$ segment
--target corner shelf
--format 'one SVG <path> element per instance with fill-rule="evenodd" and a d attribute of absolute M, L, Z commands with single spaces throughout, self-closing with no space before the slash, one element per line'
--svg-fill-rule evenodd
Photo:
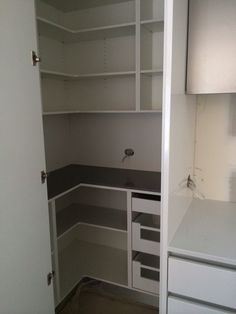
<path fill-rule="evenodd" d="M 106 26 L 91 28 L 76 30 L 70 29 L 46 19 L 38 16 L 37 18 L 38 24 L 38 30 L 40 35 L 51 38 L 59 40 L 59 41 L 68 42 L 86 41 L 93 40 L 108 38 L 121 37 L 126 36 L 130 36 L 135 34 L 135 22 L 129 23 L 125 23 Z"/>
<path fill-rule="evenodd" d="M 60 275 L 61 295 L 62 300 L 76 285 L 83 277 L 88 277 L 123 286 L 128 286 L 127 251 L 103 245 L 82 241 L 74 240 L 63 250 L 59 254 Z"/>
<path fill-rule="evenodd" d="M 108 208 L 93 206 L 81 204 L 73 204 L 58 212 L 57 217 L 57 229 L 58 237 L 62 236 L 68 231 L 79 224 L 93 225 L 97 227 L 102 228 L 123 232 L 127 232 L 127 214 L 126 210 L 123 210 Z"/>
<path fill-rule="evenodd" d="M 134 71 L 111 72 L 98 73 L 80 74 L 72 74 L 61 72 L 45 70 L 40 70 L 41 75 L 44 77 L 48 77 L 65 80 L 73 80 L 92 79 L 100 79 L 113 78 L 129 76 L 134 76 L 136 72 Z"/>
<path fill-rule="evenodd" d="M 163 32 L 164 30 L 164 21 L 157 20 L 153 19 L 149 20 L 145 20 L 141 21 L 141 26 L 145 27 L 148 31 L 153 32 Z"/>
<path fill-rule="evenodd" d="M 61 111 L 57 111 L 43 112 L 43 116 L 63 115 L 67 114 L 71 115 L 72 114 L 148 114 L 153 113 L 158 114 L 162 114 L 162 109 L 144 110 L 140 109 L 142 110 L 126 110 L 128 111 L 122 110 L 105 110 L 107 111 L 101 110 L 93 110 L 87 111 L 79 110 Z"/>

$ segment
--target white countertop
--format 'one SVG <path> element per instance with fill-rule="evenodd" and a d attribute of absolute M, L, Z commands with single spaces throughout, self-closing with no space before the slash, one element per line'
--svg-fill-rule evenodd
<path fill-rule="evenodd" d="M 197 258 L 206 259 L 210 261 L 236 266 L 236 203 L 207 200 L 200 200 L 194 199 L 192 203 L 169 246 L 169 251 L 178 254 L 183 254 L 190 257 Z"/>

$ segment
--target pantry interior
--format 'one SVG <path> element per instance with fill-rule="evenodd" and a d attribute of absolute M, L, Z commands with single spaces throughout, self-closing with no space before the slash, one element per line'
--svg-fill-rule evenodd
<path fill-rule="evenodd" d="M 164 15 L 164 0 L 154 0 L 70 1 L 38 0 L 36 9 L 39 50 L 41 60 L 40 67 L 43 121 L 48 179 L 49 206 L 54 286 L 55 305 L 57 305 L 86 277 L 98 280 L 135 291 L 144 301 L 158 306 L 160 260 L 160 188 L 162 121 Z M 78 182 L 57 188 L 58 182 L 62 185 L 75 176 L 78 172 Z M 116 182 L 118 175 L 122 182 L 118 187 Z M 97 177 L 101 177 L 101 182 L 97 182 Z M 131 151 L 130 156 L 126 150 Z"/>

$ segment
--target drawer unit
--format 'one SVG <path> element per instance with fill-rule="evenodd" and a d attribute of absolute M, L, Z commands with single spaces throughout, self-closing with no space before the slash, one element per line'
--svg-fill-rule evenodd
<path fill-rule="evenodd" d="M 206 305 L 198 304 L 194 302 L 190 301 L 183 300 L 179 298 L 172 297 L 168 297 L 168 314 L 229 314 L 233 312 L 226 311 L 218 308 L 217 308 Z"/>
<path fill-rule="evenodd" d="M 147 254 L 138 253 L 132 263 L 133 273 L 133 288 L 134 288 L 155 294 L 158 294 L 159 290 L 159 258 L 156 256 L 147 255 Z"/>
<path fill-rule="evenodd" d="M 155 255 L 159 255 L 160 253 L 160 235 L 159 216 L 155 216 L 153 217 L 149 215 L 141 215 L 136 217 L 134 221 L 132 223 L 132 248 L 134 251 L 138 251 Z"/>
<path fill-rule="evenodd" d="M 215 266 L 204 263 L 186 260 L 181 258 L 171 257 L 169 259 L 169 277 L 168 288 L 169 292 L 203 301 L 209 302 L 214 304 L 236 309 L 236 270 L 234 270 L 224 267 Z"/>
<path fill-rule="evenodd" d="M 160 196 L 155 195 L 143 194 L 137 193 L 133 193 L 132 198 L 132 211 L 138 212 L 147 213 L 155 215 L 160 215 L 160 214 L 161 207 Z"/>

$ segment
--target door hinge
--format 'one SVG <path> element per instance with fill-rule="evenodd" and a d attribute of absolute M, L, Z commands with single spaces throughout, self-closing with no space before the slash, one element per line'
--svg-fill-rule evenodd
<path fill-rule="evenodd" d="M 46 181 L 48 177 L 48 173 L 44 171 L 41 171 L 41 182 L 43 185 Z"/>
<path fill-rule="evenodd" d="M 31 53 L 32 65 L 35 66 L 39 63 L 41 62 L 41 58 L 38 56 L 37 55 L 35 51 L 31 51 Z"/>
<path fill-rule="evenodd" d="M 48 273 L 47 278 L 47 282 L 48 286 L 50 286 L 55 276 L 55 271 L 51 271 L 53 272 Z"/>

